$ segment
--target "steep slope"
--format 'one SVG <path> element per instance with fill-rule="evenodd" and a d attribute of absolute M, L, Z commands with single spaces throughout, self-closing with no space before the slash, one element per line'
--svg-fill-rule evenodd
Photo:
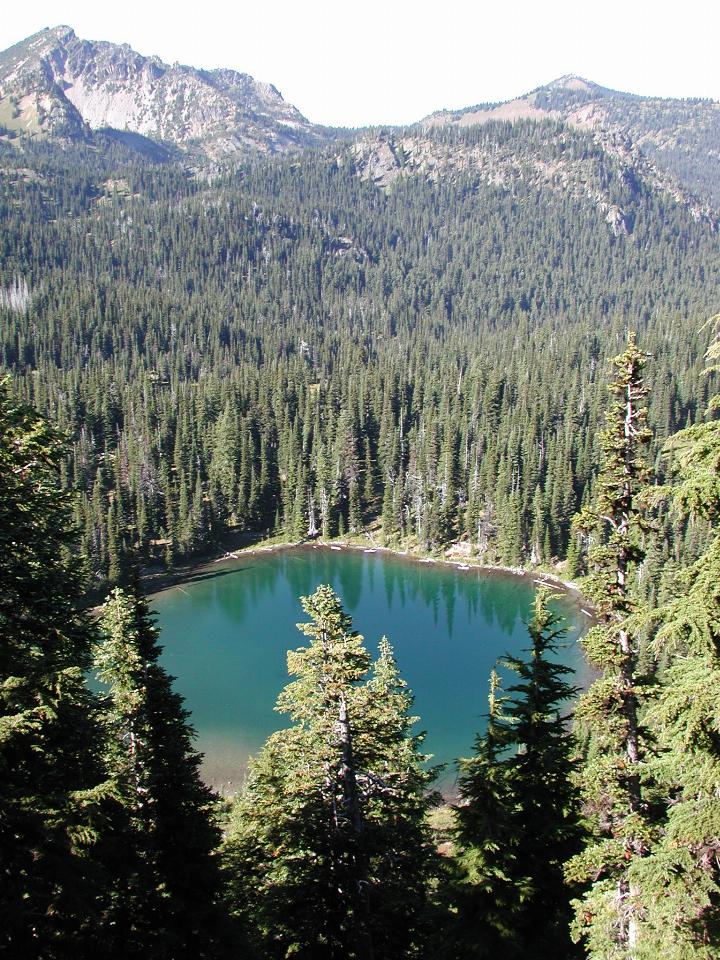
<path fill-rule="evenodd" d="M 592 132 L 601 143 L 614 142 L 621 147 L 638 149 L 678 180 L 686 190 L 708 199 L 716 209 L 720 208 L 720 102 L 639 96 L 608 89 L 576 76 L 565 76 L 514 100 L 498 104 L 483 104 L 456 111 L 441 111 L 431 114 L 422 121 L 422 127 L 443 126 L 470 127 L 492 121 L 529 119 L 534 120 L 555 119 Z"/>
<path fill-rule="evenodd" d="M 541 191 L 568 194 L 577 199 L 588 201 L 601 212 L 615 235 L 632 232 L 631 200 L 642 192 L 654 192 L 687 207 L 694 218 L 704 220 L 714 229 L 717 218 L 709 204 L 685 190 L 672 175 L 664 171 L 628 141 L 608 135 L 601 136 L 572 128 L 561 122 L 528 116 L 513 123 L 499 121 L 490 117 L 476 127 L 429 127 L 422 131 L 416 128 L 370 132 L 357 138 L 352 146 L 352 156 L 357 171 L 362 178 L 388 189 L 400 179 L 420 175 L 434 182 L 469 175 L 491 186 L 513 191 L 521 184 Z"/>
<path fill-rule="evenodd" d="M 128 46 L 79 39 L 68 26 L 44 30 L 0 54 L 0 123 L 11 133 L 72 138 L 89 137 L 92 131 L 108 128 L 133 133 L 188 149 L 194 148 L 215 157 L 249 150 L 267 153 L 296 149 L 322 139 L 322 133 L 305 119 L 273 86 L 255 81 L 252 77 L 229 70 L 201 70 L 177 64 L 169 66 L 156 57 L 143 57 Z"/>

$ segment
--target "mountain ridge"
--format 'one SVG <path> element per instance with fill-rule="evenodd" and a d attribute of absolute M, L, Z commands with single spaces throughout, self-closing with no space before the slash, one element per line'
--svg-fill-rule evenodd
<path fill-rule="evenodd" d="M 203 70 L 177 63 L 169 66 L 158 57 L 146 57 L 134 51 L 129 45 L 79 39 L 71 27 L 63 26 L 43 30 L 0 54 L 0 121 L 12 132 L 74 138 L 91 136 L 93 131 L 107 128 L 136 134 L 190 150 L 199 145 L 211 158 L 251 150 L 269 153 L 304 147 L 325 138 L 319 129 L 312 124 L 291 104 L 287 103 L 272 84 L 259 82 L 246 74 L 227 69 Z"/>
<path fill-rule="evenodd" d="M 128 45 L 79 39 L 70 26 L 44 29 L 0 54 L 0 133 L 6 140 L 34 137 L 94 142 L 101 133 L 155 159 L 184 156 L 200 164 L 259 154 L 300 152 L 337 141 L 339 131 L 312 124 L 271 85 L 229 68 L 202 69 L 139 54 Z M 554 122 L 587 134 L 614 163 L 691 208 L 696 216 L 714 221 L 720 206 L 720 104 L 710 101 L 649 97 L 613 90 L 576 74 L 567 74 L 509 101 L 432 112 L 409 128 L 363 128 L 342 135 L 354 142 L 359 174 L 386 188 L 399 177 L 416 173 L 436 179 L 476 165 L 485 171 L 489 159 L 459 142 L 456 153 L 427 134 L 434 129 L 472 130 L 494 122 Z M 500 182 L 508 179 L 508 164 L 488 174 Z M 403 144 L 397 156 L 387 149 L 390 141 Z M 587 192 L 581 177 L 573 189 Z M 527 172 L 527 164 L 514 163 Z"/>
<path fill-rule="evenodd" d="M 424 129 L 435 126 L 468 128 L 499 120 L 552 119 L 591 133 L 600 144 L 613 140 L 641 150 L 647 157 L 677 179 L 686 191 L 709 200 L 716 209 L 720 209 L 720 103 L 710 100 L 667 98 L 628 93 L 607 88 L 574 74 L 568 74 L 516 98 L 498 103 L 483 103 L 455 110 L 440 110 L 429 114 L 417 124 Z"/>

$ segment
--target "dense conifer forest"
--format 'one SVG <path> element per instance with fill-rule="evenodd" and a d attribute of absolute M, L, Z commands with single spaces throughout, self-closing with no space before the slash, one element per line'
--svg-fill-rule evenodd
<path fill-rule="evenodd" d="M 2 359 L 19 392 L 73 437 L 64 480 L 81 494 L 75 515 L 97 584 L 117 582 L 129 552 L 171 565 L 217 546 L 227 531 L 281 535 L 288 540 L 359 533 L 379 526 L 381 541 L 435 552 L 457 540 L 486 562 L 520 565 L 561 559 L 567 551 L 571 518 L 589 496 L 598 454 L 595 435 L 604 399 L 603 360 L 621 348 L 629 328 L 637 330 L 651 359 L 650 421 L 658 444 L 673 431 L 696 421 L 706 402 L 707 382 L 699 376 L 703 346 L 695 320 L 711 310 L 718 269 L 718 234 L 684 205 L 627 178 L 588 138 L 549 124 L 496 124 L 479 132 L 432 134 L 462 150 L 476 141 L 548 163 L 567 153 L 582 161 L 584 191 L 596 189 L 622 206 L 630 232 L 612 230 L 602 209 L 572 188 L 537 187 L 519 175 L 510 188 L 491 185 L 471 171 L 434 182 L 416 175 L 383 190 L 358 176 L 351 149 L 343 145 L 298 159 L 258 159 L 216 174 L 143 160 L 118 148 L 3 146 L 0 158 L 3 232 L 0 262 Z M 684 549 L 668 529 L 670 555 Z"/>
<path fill-rule="evenodd" d="M 629 177 L 585 136 L 552 124 L 491 124 L 479 132 L 426 133 L 460 152 L 480 142 L 518 157 L 516 180 L 494 184 L 469 167 L 448 177 L 404 176 L 388 187 L 366 179 L 350 143 L 291 158 L 258 158 L 211 170 L 137 156 L 120 145 L 0 144 L 0 337 L 4 378 L 0 384 L 0 949 L 2 957 L 215 958 L 421 958 L 711 960 L 720 952 L 720 538 L 720 440 L 717 317 L 718 233 L 684 203 Z M 283 715 L 236 797 L 222 801 L 202 783 L 188 715 L 158 659 L 161 648 L 139 575 L 149 563 L 172 566 L 222 545 L 230 534 L 286 538 L 357 536 L 431 553 L 454 546 L 489 564 L 562 566 L 595 605 L 597 622 L 583 642 L 597 679 L 581 696 L 551 656 L 564 631 L 538 593 L 523 654 L 504 663 L 517 679 L 503 690 L 493 672 L 486 721 L 461 772 L 457 803 L 440 811 L 390 637 L 373 662 L 339 597 L 326 585 L 304 598 L 303 646 L 288 655 L 289 680 L 276 704 Z M 567 153 L 582 163 L 583 182 L 538 185 L 525 171 L 529 154 L 544 165 Z M 619 224 L 595 196 L 609 197 L 624 213 Z M 107 689 L 96 695 L 84 679 L 97 670 Z M 88 605 L 100 592 L 106 598 L 96 618 Z"/>

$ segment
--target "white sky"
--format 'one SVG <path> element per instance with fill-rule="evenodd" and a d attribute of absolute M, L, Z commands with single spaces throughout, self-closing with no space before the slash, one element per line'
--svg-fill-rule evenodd
<path fill-rule="evenodd" d="M 606 86 L 640 94 L 707 97 L 720 101 L 720 76 L 717 47 L 720 36 L 720 4 L 715 0 L 690 0 L 671 4 L 658 0 L 608 0 L 592 4 L 577 0 L 508 0 L 487 4 L 481 0 L 362 0 L 257 0 L 220 3 L 216 0 L 179 1 L 168 4 L 155 0 L 29 0 L 5 3 L 0 19 L 0 50 L 45 27 L 68 23 L 84 39 L 127 42 L 140 53 L 205 68 L 229 67 L 271 83 L 312 122 L 345 126 L 413 123 L 435 109 L 510 99 L 565 74 L 573 72 Z"/>

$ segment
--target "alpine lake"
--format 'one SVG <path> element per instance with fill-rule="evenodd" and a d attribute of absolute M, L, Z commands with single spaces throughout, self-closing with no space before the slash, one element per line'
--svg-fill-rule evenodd
<path fill-rule="evenodd" d="M 222 794 L 234 794 L 246 774 L 248 757 L 258 752 L 271 733 L 288 725 L 288 718 L 274 710 L 277 695 L 289 680 L 285 653 L 306 643 L 295 624 L 309 620 L 298 600 L 326 582 L 332 586 L 374 658 L 379 640 L 385 634 L 393 646 L 402 676 L 415 695 L 416 732 L 425 731 L 424 752 L 432 755 L 431 764 L 445 764 L 435 785 L 447 795 L 454 794 L 458 758 L 471 756 L 474 738 L 484 727 L 490 671 L 504 654 L 522 655 L 529 645 L 527 626 L 538 581 L 535 577 L 445 563 L 424 562 L 381 551 L 306 546 L 244 554 L 199 568 L 187 581 L 152 596 L 150 602 L 161 630 L 162 664 L 176 679 L 174 689 L 183 696 L 197 735 L 196 747 L 204 754 L 203 778 Z M 581 687 L 588 678 L 578 638 L 589 622 L 578 595 L 553 587 L 551 606 L 563 619 L 568 633 L 558 658 L 576 671 L 575 683 Z M 508 685 L 514 674 L 500 672 Z"/>

